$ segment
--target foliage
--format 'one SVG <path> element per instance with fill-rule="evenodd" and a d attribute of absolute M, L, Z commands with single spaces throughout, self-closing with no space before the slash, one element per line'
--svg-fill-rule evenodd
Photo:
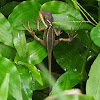
<path fill-rule="evenodd" d="M 49 95 L 53 98 L 52 96 L 57 96 L 60 98 L 57 100 L 76 100 L 74 99 L 81 100 L 99 100 L 100 96 L 99 84 L 100 84 L 99 80 L 100 60 L 100 53 L 99 55 L 100 49 L 100 0 L 65 0 L 61 1 L 57 0 L 26 0 L 28 1 L 18 0 L 14 1 L 8 0 L 1 0 L 0 3 L 0 60 L 0 99 L 7 100 L 33 100 L 32 99 L 42 100 L 45 98 L 48 100 L 47 96 Z M 68 33 L 70 33 L 72 28 L 73 33 L 78 34 L 76 38 L 70 43 L 65 42 L 61 42 L 55 46 L 54 46 L 53 50 L 52 69 L 52 73 L 53 77 L 49 83 L 48 71 L 44 67 L 48 68 L 47 57 L 47 52 L 45 47 L 38 42 L 27 32 L 23 26 L 22 21 L 23 21 L 27 28 L 28 26 L 28 20 L 32 29 L 36 31 L 36 35 L 40 38 L 42 38 L 44 32 L 38 32 L 36 27 L 36 23 L 32 23 L 34 22 L 38 16 L 38 10 L 47 10 L 51 11 L 54 19 L 53 24 L 54 28 L 62 30 L 62 34 L 55 39 L 62 38 L 68 38 Z M 76 91 L 70 90 L 73 88 L 79 88 L 83 93 L 79 92 L 73 93 Z M 50 83 L 52 87 L 51 93 L 48 93 L 48 87 Z M 65 95 L 64 97 L 62 93 L 66 90 L 70 91 Z M 78 31 L 77 29 L 82 21 L 82 24 Z M 40 23 L 40 27 L 44 27 L 43 23 Z M 44 90 L 47 90 L 45 94 Z M 88 77 L 89 74 L 89 79 Z"/>

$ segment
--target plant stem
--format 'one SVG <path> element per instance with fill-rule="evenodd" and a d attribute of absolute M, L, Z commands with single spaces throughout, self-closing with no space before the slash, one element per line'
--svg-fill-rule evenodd
<path fill-rule="evenodd" d="M 83 75 L 86 64 L 88 55 L 91 48 L 92 43 L 91 41 L 90 45 L 87 50 L 86 55 L 83 66 L 82 67 L 81 74 Z"/>
<path fill-rule="evenodd" d="M 94 19 L 83 7 L 77 2 L 76 2 L 81 9 L 92 19 L 95 23 L 96 24 L 98 24 Z"/>

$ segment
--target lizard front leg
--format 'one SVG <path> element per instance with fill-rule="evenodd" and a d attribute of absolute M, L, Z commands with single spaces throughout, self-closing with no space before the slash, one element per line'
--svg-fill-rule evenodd
<path fill-rule="evenodd" d="M 36 36 L 34 30 L 33 32 L 33 28 L 31 29 L 29 24 L 29 20 L 28 23 L 28 29 L 23 22 L 22 22 L 25 29 L 33 36 L 35 40 L 39 41 L 41 44 L 45 46 L 44 40 L 41 39 Z"/>
<path fill-rule="evenodd" d="M 39 25 L 40 21 L 39 23 L 39 16 L 36 21 L 37 26 L 37 30 L 40 31 L 47 29 L 45 28 L 47 27 L 40 28 Z"/>

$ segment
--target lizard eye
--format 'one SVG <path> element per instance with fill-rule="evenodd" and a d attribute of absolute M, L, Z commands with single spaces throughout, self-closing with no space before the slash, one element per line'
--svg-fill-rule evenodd
<path fill-rule="evenodd" d="M 46 20 L 46 17 L 44 17 L 44 20 Z"/>

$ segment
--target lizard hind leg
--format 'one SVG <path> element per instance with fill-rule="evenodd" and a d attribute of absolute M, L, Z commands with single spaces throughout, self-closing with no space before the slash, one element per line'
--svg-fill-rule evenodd
<path fill-rule="evenodd" d="M 72 41 L 78 34 L 74 35 L 79 29 L 82 23 L 83 22 L 81 22 L 78 27 L 73 34 L 72 28 L 71 26 L 71 30 L 69 34 L 68 32 L 69 39 Z"/>
<path fill-rule="evenodd" d="M 72 31 L 72 27 L 70 33 L 71 34 L 72 34 L 74 35 L 79 29 L 82 24 L 82 22 L 81 22 L 78 27 L 75 31 L 74 34 Z M 76 35 L 77 35 L 77 34 L 76 33 Z M 75 35 L 75 37 L 76 37 L 76 36 Z"/>
<path fill-rule="evenodd" d="M 68 33 L 69 38 L 65 39 L 66 38 L 61 38 L 57 40 L 56 39 L 54 45 L 58 44 L 60 41 L 69 42 L 70 42 L 79 34 L 74 35 L 78 30 L 80 27 L 82 23 L 82 21 L 79 26 L 73 34 L 72 29 L 72 27 L 70 33 Z"/>

